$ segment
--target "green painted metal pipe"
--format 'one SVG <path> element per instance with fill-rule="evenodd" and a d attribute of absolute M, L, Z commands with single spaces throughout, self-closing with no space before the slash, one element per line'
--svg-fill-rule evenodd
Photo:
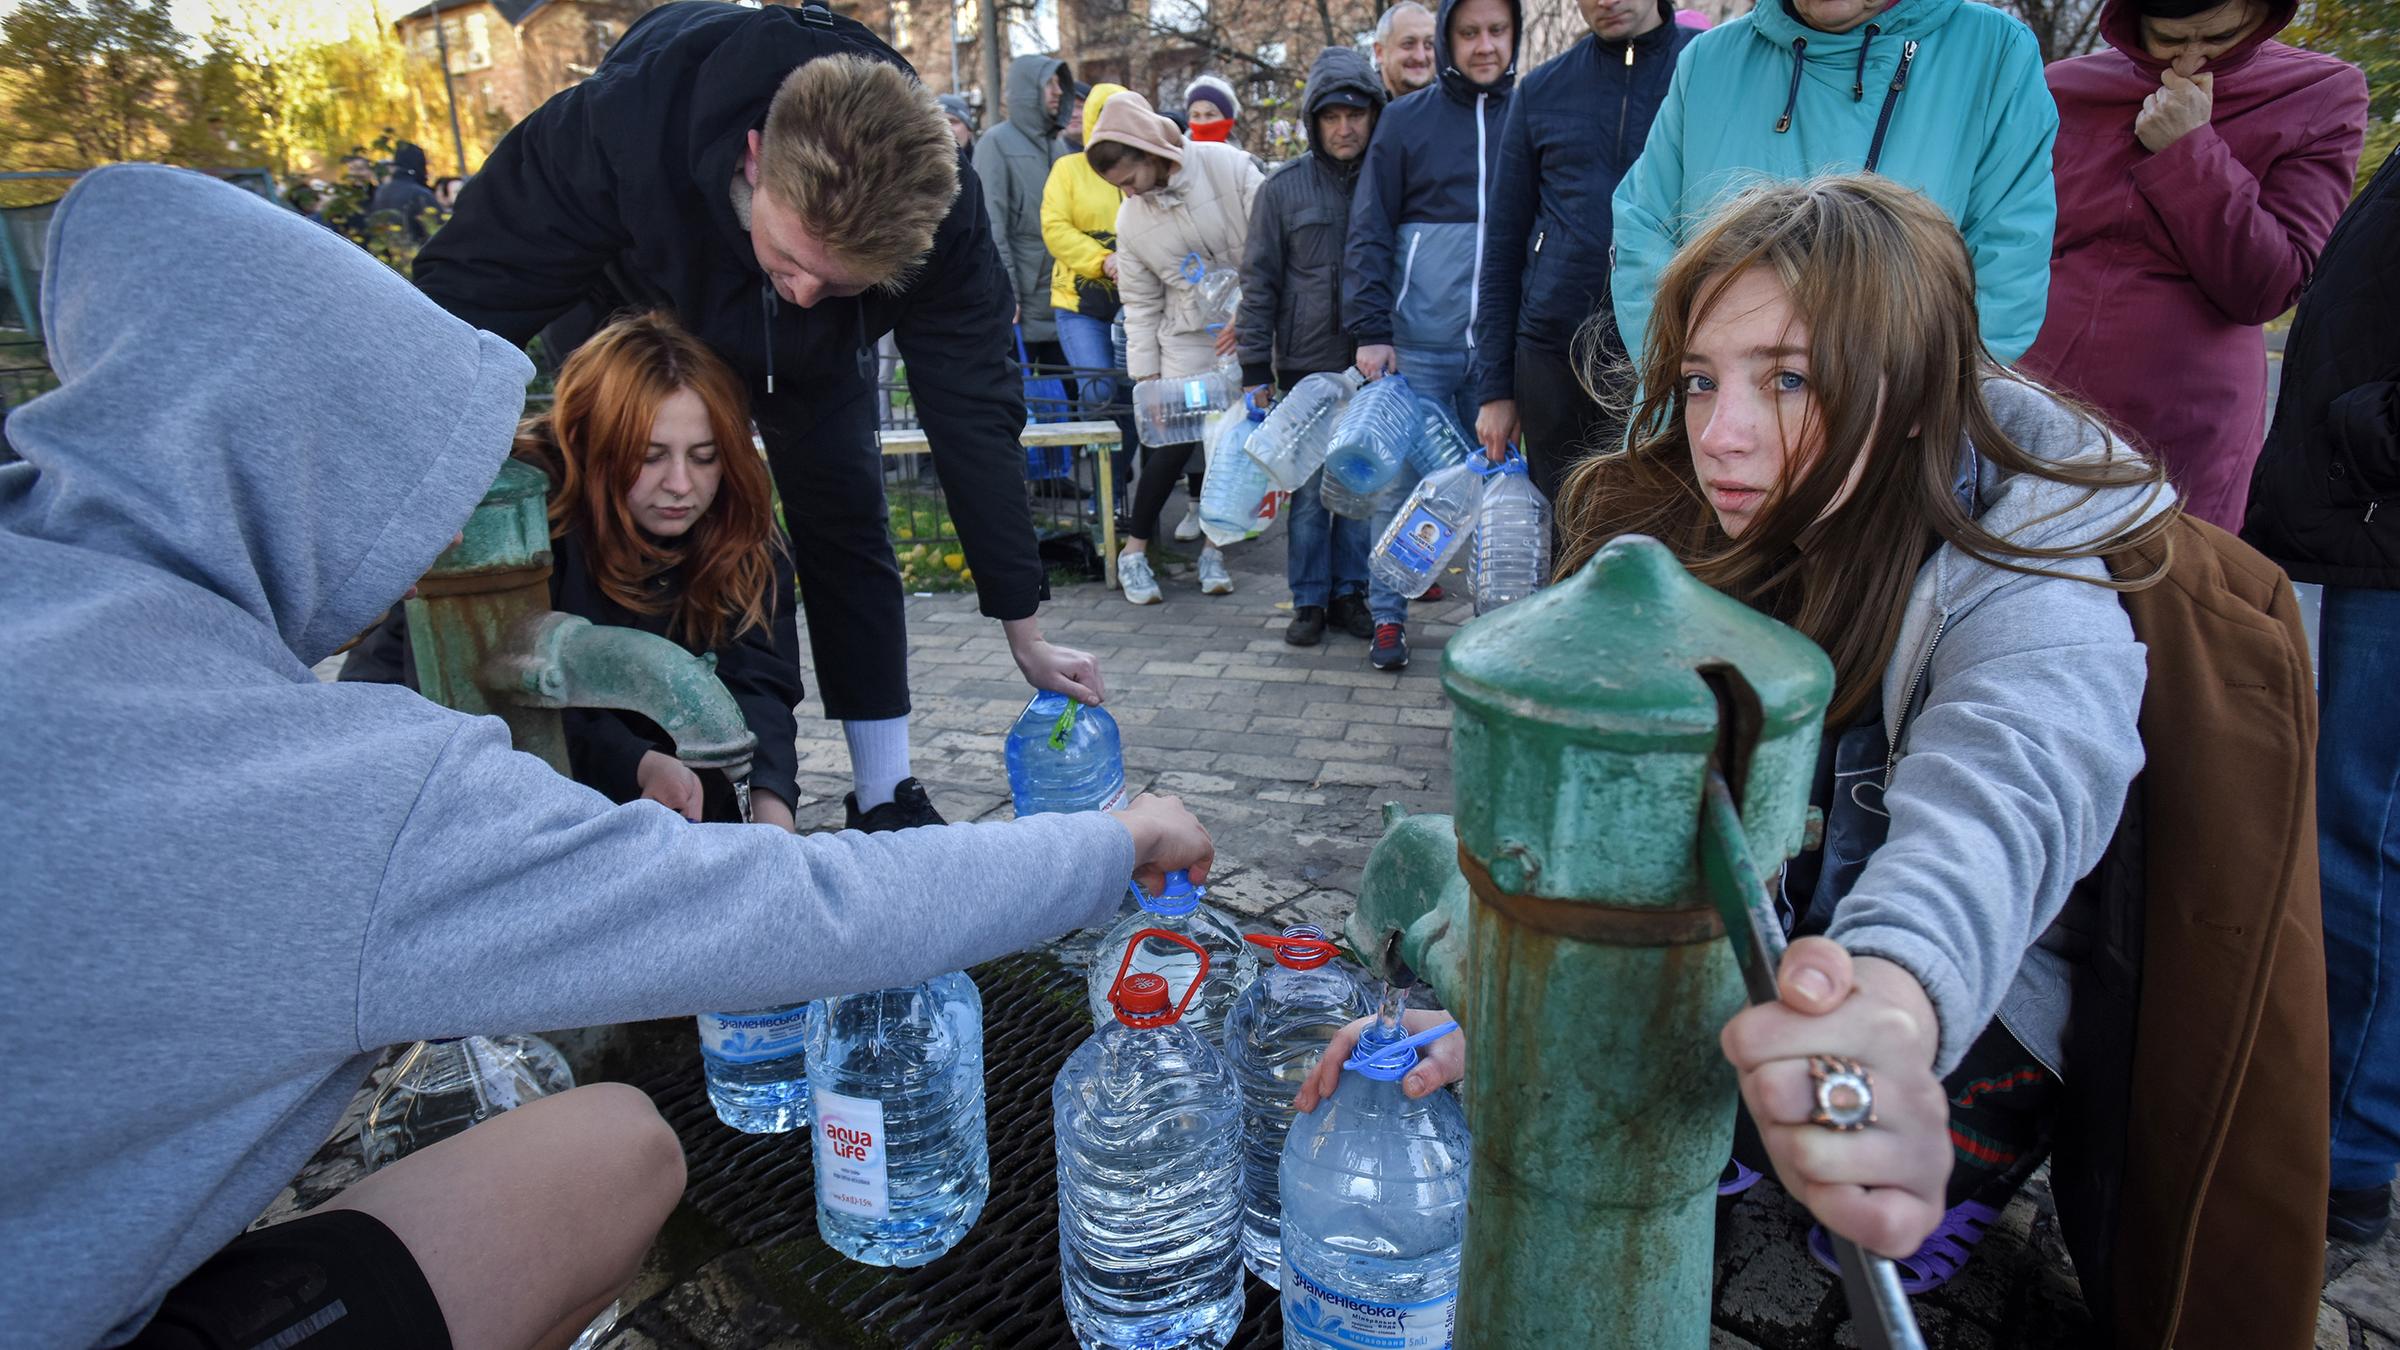
<path fill-rule="evenodd" d="M 1699 584 L 1655 540 L 1622 538 L 1561 584 L 1472 624 L 1447 646 L 1442 682 L 1454 705 L 1455 819 L 1388 816 L 1347 935 L 1369 962 L 1421 971 L 1465 1025 L 1472 1069 L 1466 1105 L 1475 1143 L 1458 1347 L 1595 1346 L 1698 1350 L 1708 1345 L 1714 1184 L 1730 1146 L 1734 1082 L 1716 1047 L 1719 1028 L 1744 1002 L 1734 959 L 1699 872 L 1697 830 L 1707 766 L 1722 760 L 1743 797 L 1743 830 L 1756 857 L 1784 860 L 1800 848 L 1831 666 L 1802 637 Z"/>

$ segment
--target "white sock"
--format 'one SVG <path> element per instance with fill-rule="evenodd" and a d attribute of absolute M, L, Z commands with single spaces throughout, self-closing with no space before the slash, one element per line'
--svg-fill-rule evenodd
<path fill-rule="evenodd" d="M 878 720 L 844 721 L 842 725 L 852 764 L 854 790 L 861 812 L 893 801 L 897 784 L 911 776 L 908 715 Z"/>

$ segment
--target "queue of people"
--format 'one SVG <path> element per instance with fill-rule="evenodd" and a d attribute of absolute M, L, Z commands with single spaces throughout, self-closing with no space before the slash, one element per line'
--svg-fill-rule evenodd
<path fill-rule="evenodd" d="M 0 706 L 26 750 L 0 801 L 20 849 L 5 886 L 10 996 L 51 1024 L 152 1052 L 173 1110 L 130 1114 L 90 1093 L 74 1060 L 21 1054 L 0 1253 L 69 1272 L 27 1291 L 14 1328 L 47 1345 L 290 1343 L 347 1315 L 403 1343 L 560 1344 L 627 1280 L 682 1188 L 674 1135 L 636 1092 L 600 1084 L 528 1106 L 398 1162 L 307 1217 L 244 1234 L 393 1042 L 784 1004 L 911 981 L 1107 918 L 1127 877 L 1210 867 L 1207 831 L 1171 798 L 996 824 L 948 825 L 909 772 L 906 640 L 872 434 L 872 344 L 895 336 L 989 616 L 1033 686 L 1100 702 L 1098 662 L 1041 637 L 1042 574 L 1024 501 L 1015 339 L 1153 380 L 1235 364 L 1260 400 L 1320 370 L 1403 376 L 1498 457 L 1521 442 L 1557 503 L 1567 570 L 1634 530 L 1663 538 L 1697 577 L 1810 636 L 1836 675 L 1812 792 L 1826 831 L 1776 882 L 1793 937 L 1778 999 L 1726 1025 L 1742 1108 L 1720 1195 L 1773 1173 L 1830 1234 L 1897 1259 L 1912 1293 L 1955 1277 L 2010 1194 L 2051 1159 L 2079 1273 L 2108 1316 L 2186 1346 L 2307 1344 L 2317 1236 L 2380 1236 L 2400 1155 L 2400 1030 L 2377 994 L 2400 959 L 2381 922 L 2400 860 L 2400 749 L 2386 724 L 2400 531 L 2400 358 L 2370 316 L 2395 280 L 2391 164 L 2345 213 L 2367 103 L 2357 70 L 2276 41 L 2292 0 L 2105 0 L 2106 53 L 2043 69 L 2022 25 L 1965 0 L 1785 0 L 1695 34 L 1663 3 L 1581 0 L 1589 36 L 1521 76 L 1514 0 L 1402 0 L 1376 24 L 1373 66 L 1345 47 L 1317 56 L 1301 99 L 1308 152 L 1270 173 L 1235 142 L 1244 108 L 1230 82 L 1193 80 L 1174 117 L 1045 56 L 1012 67 L 1006 123 L 979 136 L 871 32 L 829 11 L 690 2 L 643 17 L 593 75 L 512 130 L 417 260 L 415 286 L 294 216 L 200 176 L 144 165 L 90 173 L 58 207 L 43 284 L 59 386 L 9 419 L 25 462 L 0 469 Z M 330 686 L 309 667 L 391 614 L 513 451 L 553 481 L 554 604 L 714 653 L 761 745 L 754 826 L 635 719 L 589 713 L 571 726 L 573 782 L 508 749 L 503 729 L 379 684 L 406 675 L 388 629 Z M 1292 508 L 1290 643 L 1359 633 L 1378 669 L 1407 665 L 1406 606 L 1363 568 L 1365 532 L 1300 491 Z M 801 615 L 853 760 L 847 831 L 794 837 L 789 764 Z M 1194 445 L 1146 453 L 1120 568 L 1129 601 L 1162 598 L 1146 555 Z M 1872 1090 L 1873 1124 L 1831 1131 L 1815 1086 L 1831 1054 Z M 551 415 L 518 427 L 533 335 L 570 350 Z M 2268 559 L 2326 587 L 2319 705 L 2288 582 Z M 2258 325 L 2300 300 L 2271 432 Z M 351 396 L 395 381 L 453 391 L 432 420 Z M 1409 1077 L 1418 1096 L 1475 1071 L 1450 1036 Z M 1233 270 L 1244 282 L 1238 320 L 1210 331 L 1200 281 Z M 2162 1272 L 2118 1259 L 2126 1232 L 2187 1236 Z M 2175 988 L 2111 983 L 2125 969 L 2204 972 Z M 262 1294 L 262 1271 L 298 1267 L 310 1295 Z M 2137 1137 L 2164 1100 L 2183 1104 L 2174 1139 Z M 1300 1099 L 1313 1108 L 1342 1061 L 1340 1037 Z M 1213 545 L 1198 568 L 1204 595 L 1234 585 Z M 2167 902 L 2202 917 L 2127 937 Z M 705 926 L 658 896 L 710 894 Z M 2210 786 L 2246 776 L 2238 817 Z"/>

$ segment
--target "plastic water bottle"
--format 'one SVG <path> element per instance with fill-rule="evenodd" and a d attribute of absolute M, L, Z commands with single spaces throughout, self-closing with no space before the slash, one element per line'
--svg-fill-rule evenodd
<path fill-rule="evenodd" d="M 1404 375 L 1389 374 L 1358 391 L 1337 422 L 1328 445 L 1324 468 L 1328 481 L 1339 481 L 1346 489 L 1361 496 L 1371 496 L 1388 488 L 1404 470 L 1412 447 L 1423 433 L 1423 417 Z"/>
<path fill-rule="evenodd" d="M 1263 423 L 1247 444 L 1247 453 L 1264 467 L 1279 490 L 1295 493 L 1319 471 L 1335 425 L 1363 381 L 1355 370 L 1313 373 L 1299 381 L 1276 402 Z"/>
<path fill-rule="evenodd" d="M 827 1246 L 867 1265 L 906 1267 L 924 1265 L 951 1250 L 975 1224 L 989 1193 L 989 1170 L 983 1071 L 983 1013 L 979 990 L 965 973 L 953 972 L 913 986 L 828 998 L 812 1024 L 810 1048 L 818 1228 Z"/>
<path fill-rule="evenodd" d="M 1182 1020 L 1197 984 L 1172 1003 L 1164 977 L 1130 970 L 1136 942 L 1177 943 L 1204 969 L 1210 956 L 1189 939 L 1154 928 L 1136 933 L 1111 971 L 1112 1019 L 1073 1052 L 1054 1081 L 1052 1099 L 1058 1173 L 1061 1276 L 1066 1313 L 1083 1350 L 1212 1350 L 1229 1342 L 1243 1314 L 1240 1243 L 1243 1168 L 1241 1096 L 1221 1051 Z"/>
<path fill-rule="evenodd" d="M 1411 448 L 1407 463 L 1409 468 L 1421 477 L 1443 468 L 1468 462 L 1471 456 L 1480 452 L 1480 447 L 1459 423 L 1449 408 L 1431 399 L 1419 396 L 1418 403 L 1422 426 L 1420 438 Z"/>
<path fill-rule="evenodd" d="M 1192 982 L 1205 976 L 1203 987 L 1181 1019 L 1190 1029 L 1213 1042 L 1219 1040 L 1225 1018 L 1237 998 L 1257 976 L 1257 961 L 1235 924 L 1214 908 L 1202 903 L 1206 888 L 1192 885 L 1186 871 L 1167 872 L 1160 895 L 1150 896 L 1136 884 L 1130 889 L 1140 908 L 1119 920 L 1099 942 L 1086 990 L 1096 1026 L 1106 1027 L 1115 1017 L 1109 998 L 1115 975 L 1107 957 L 1126 950 L 1128 943 L 1144 930 L 1162 930 L 1175 938 L 1142 940 L 1130 958 L 1131 972 L 1160 974 L 1168 981 L 1169 997 L 1180 1003 Z M 1186 948 L 1195 944 L 1209 955 L 1206 963 L 1196 960 Z"/>
<path fill-rule="evenodd" d="M 1057 692 L 1036 692 L 1010 728 L 1004 746 L 1004 760 L 1017 817 L 1040 813 L 1118 809 L 1128 797 L 1119 730 L 1112 716 L 1101 707 L 1086 706 Z"/>
<path fill-rule="evenodd" d="M 1395 511 L 1404 493 L 1393 488 L 1371 495 L 1360 495 L 1349 490 L 1336 478 L 1319 470 L 1319 501 L 1330 514 L 1364 522 L 1372 522 L 1387 507 Z"/>
<path fill-rule="evenodd" d="M 1137 438 L 1146 447 L 1179 445 L 1201 440 L 1208 415 L 1231 407 L 1240 390 L 1239 369 L 1221 366 L 1200 374 L 1179 379 L 1162 376 L 1135 384 L 1133 399 Z"/>
<path fill-rule="evenodd" d="M 1367 994 L 1350 971 L 1335 959 L 1339 951 L 1319 927 L 1301 925 L 1286 928 L 1281 938 L 1250 934 L 1246 941 L 1273 950 L 1276 959 L 1235 1003 L 1224 1030 L 1224 1048 L 1242 1092 L 1244 1157 L 1241 1249 L 1244 1262 L 1265 1284 L 1279 1287 L 1281 1277 L 1281 1208 L 1278 1168 L 1294 1113 L 1291 1101 L 1333 1035 L 1342 1027 L 1374 1010 Z"/>
<path fill-rule="evenodd" d="M 1420 596 L 1436 582 L 1473 529 L 1485 488 L 1483 477 L 1472 462 L 1438 470 L 1416 486 L 1383 533 L 1370 556 L 1370 571 L 1377 579 L 1408 599 Z"/>
<path fill-rule="evenodd" d="M 1264 468 L 1245 451 L 1266 416 L 1265 412 L 1246 398 L 1240 407 L 1222 416 L 1208 441 L 1207 468 L 1198 512 L 1201 528 L 1211 543 L 1221 547 L 1256 536 L 1272 523 L 1280 507 L 1280 495 Z"/>
<path fill-rule="evenodd" d="M 545 1040 L 529 1035 L 468 1037 L 415 1043 L 404 1051 L 370 1101 L 359 1128 L 362 1159 L 369 1172 L 528 1101 L 569 1090 L 576 1085 L 563 1056 Z"/>
<path fill-rule="evenodd" d="M 1225 326 L 1234 322 L 1238 314 L 1242 293 L 1239 272 L 1232 269 L 1206 270 L 1197 282 L 1204 329 L 1212 335 L 1219 333 Z"/>
<path fill-rule="evenodd" d="M 1403 1096 L 1399 1081 L 1417 1061 L 1416 1047 L 1457 1029 L 1452 1022 L 1415 1036 L 1404 1036 L 1394 1016 L 1368 1027 L 1331 1097 L 1293 1122 L 1280 1163 L 1284 1277 L 1281 1298 L 1287 1346 L 1386 1347 L 1390 1350 L 1440 1350 L 1452 1344 L 1466 1211 L 1471 1142 L 1462 1109 L 1448 1091 L 1413 1100 Z"/>
<path fill-rule="evenodd" d="M 1513 450 L 1489 477 L 1476 519 L 1476 543 L 1472 568 L 1475 613 L 1481 615 L 1531 595 L 1549 580 L 1551 518 L 1550 505 L 1530 482 L 1525 460 Z"/>
<path fill-rule="evenodd" d="M 703 1013 L 696 1019 L 709 1099 L 720 1121 L 733 1129 L 754 1134 L 782 1133 L 807 1127 L 809 1119 L 807 1048 L 809 1025 L 816 1005 L 804 1002 L 745 1012 Z"/>

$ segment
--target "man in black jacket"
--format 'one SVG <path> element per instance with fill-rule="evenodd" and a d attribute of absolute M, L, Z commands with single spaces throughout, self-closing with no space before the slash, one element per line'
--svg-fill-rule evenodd
<path fill-rule="evenodd" d="M 1013 297 L 991 235 L 981 195 L 936 104 L 899 56 L 862 26 L 816 5 L 747 9 L 714 0 L 692 0 L 651 10 L 623 37 L 592 77 L 549 100 L 503 139 L 414 268 L 419 286 L 454 315 L 520 343 L 571 313 L 585 326 L 625 306 L 668 308 L 744 376 L 786 516 L 826 714 L 843 722 L 853 764 L 852 826 L 893 829 L 940 821 L 908 767 L 906 633 L 898 568 L 889 543 L 876 436 L 875 343 L 894 333 L 985 614 L 1004 622 L 1013 656 L 1031 684 L 1096 703 L 1104 693 L 1094 659 L 1043 641 L 1034 612 L 1047 591 L 1024 494 L 1023 399 L 1009 328 Z"/>
<path fill-rule="evenodd" d="M 2394 152 L 2337 224 L 2304 291 L 2287 343 L 2274 420 L 2254 473 L 2243 536 L 2301 582 L 2322 584 L 2317 807 L 2327 984 L 2331 1015 L 2332 1122 L 2329 1236 L 2355 1242 L 2374 1241 L 2389 1224 L 2393 1173 L 2400 1160 L 2400 722 L 2389 706 L 2400 681 L 2400 335 L 2390 318 L 2400 307 L 2400 152 Z"/>
<path fill-rule="evenodd" d="M 1640 155 L 1681 51 L 1694 34 L 1674 22 L 1669 0 L 1577 0 L 1591 34 L 1522 79 L 1509 107 L 1494 184 L 1477 310 L 1477 437 L 1495 457 L 1507 442 L 1521 440 L 1534 484 L 1551 500 L 1571 464 L 1611 436 L 1608 420 L 1580 383 L 1578 352 L 1609 362 L 1622 355 L 1610 305 L 1611 199 L 1622 176 Z M 1601 325 L 1588 349 L 1576 346 L 1577 331 L 1596 314 Z"/>
<path fill-rule="evenodd" d="M 1355 359 L 1355 346 L 1340 321 L 1340 285 L 1351 198 L 1385 96 L 1372 65 L 1350 47 L 1328 47 L 1314 60 L 1302 95 L 1308 152 L 1274 170 L 1255 196 L 1242 273 L 1242 304 L 1236 323 L 1244 384 L 1259 407 L 1312 373 L 1346 370 Z M 1373 633 L 1367 602 L 1367 525 L 1328 513 L 1318 498 L 1319 479 L 1314 477 L 1291 496 L 1286 571 L 1294 611 L 1283 640 L 1298 647 L 1319 643 L 1329 623 L 1363 640 Z"/>

